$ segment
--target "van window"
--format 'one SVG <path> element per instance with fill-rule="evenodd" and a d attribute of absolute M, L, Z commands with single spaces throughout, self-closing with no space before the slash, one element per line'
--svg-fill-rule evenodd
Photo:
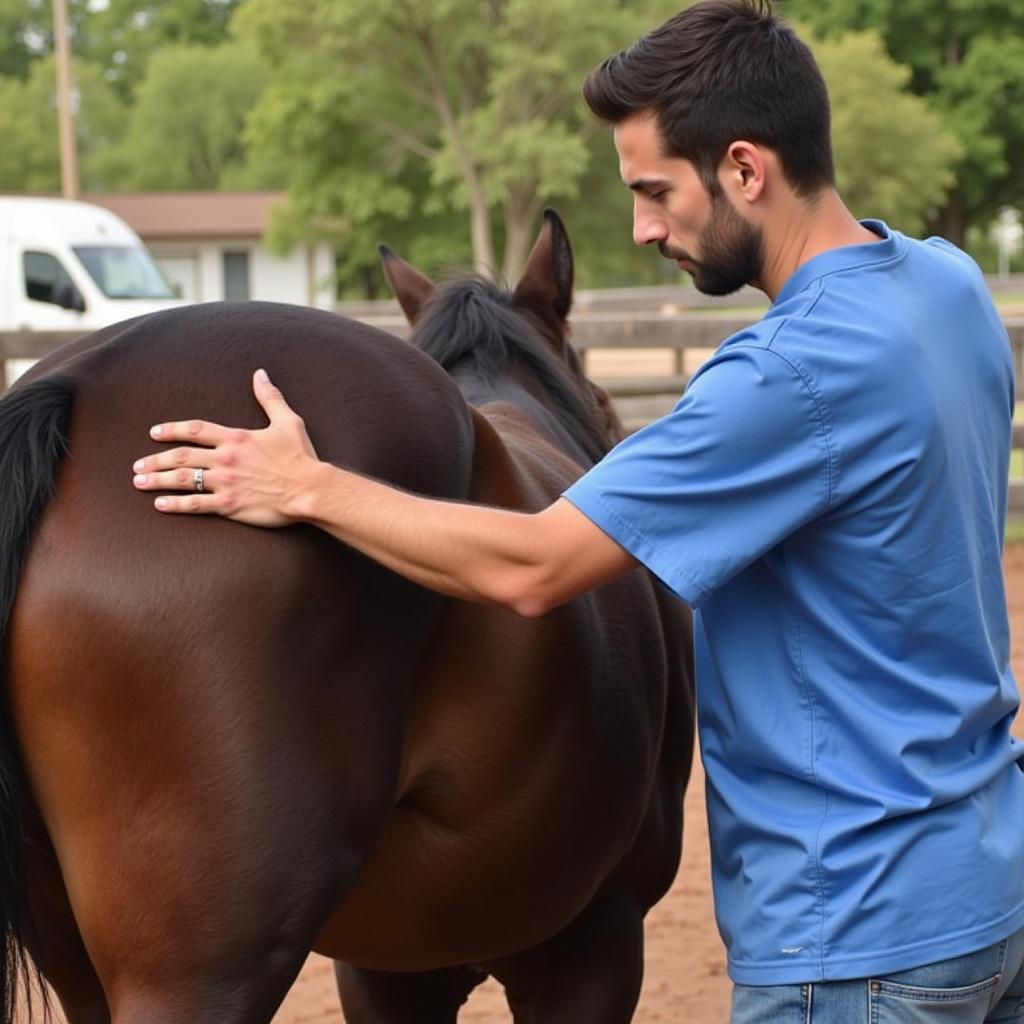
<path fill-rule="evenodd" d="M 129 246 L 78 246 L 73 249 L 89 274 L 106 297 L 114 299 L 162 299 L 175 297 L 175 293 L 144 248 Z"/>
<path fill-rule="evenodd" d="M 24 252 L 23 259 L 25 293 L 28 298 L 37 301 L 80 310 L 85 310 L 84 300 L 65 269 L 58 259 L 49 253 L 35 252 Z"/>

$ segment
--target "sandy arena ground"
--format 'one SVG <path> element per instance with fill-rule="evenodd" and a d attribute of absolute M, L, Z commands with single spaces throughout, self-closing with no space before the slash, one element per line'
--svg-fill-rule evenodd
<path fill-rule="evenodd" d="M 635 1019 L 636 1024 L 667 1022 L 674 1024 L 723 1024 L 727 1018 L 729 983 L 724 970 L 724 952 L 715 927 L 710 893 L 709 860 L 703 800 L 703 775 L 698 761 L 686 799 L 686 821 L 683 861 L 672 890 L 647 917 L 647 947 L 645 983 Z M 341 1016 L 330 962 L 312 956 L 275 1019 L 273 1024 L 340 1024 Z M 1024 544 L 1008 548 L 1005 563 L 1013 637 L 1013 662 L 1017 680 L 1024 680 Z M 460 1015 L 459 1024 L 508 1024 L 511 1020 L 499 986 L 492 981 L 476 990 Z M 1024 739 L 1024 712 L 1017 718 L 1016 733 Z"/>

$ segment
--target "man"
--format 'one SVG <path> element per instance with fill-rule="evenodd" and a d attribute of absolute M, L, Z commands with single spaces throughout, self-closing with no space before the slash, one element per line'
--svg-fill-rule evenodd
<path fill-rule="evenodd" d="M 319 462 L 299 420 L 261 371 L 253 383 L 271 426 L 253 433 L 198 422 L 156 426 L 154 438 L 191 444 L 138 461 L 136 487 L 188 491 L 199 468 L 203 493 L 155 499 L 163 512 L 217 513 L 265 527 L 308 521 L 426 587 L 536 615 L 643 562 L 696 611 L 698 702 L 713 851 L 716 909 L 734 983 L 733 1022 L 1024 1021 L 1024 746 L 1009 735 L 1018 700 L 1008 661 L 1008 627 L 1000 560 L 1014 389 L 1007 338 L 974 263 L 947 242 L 908 240 L 879 222 L 857 223 L 835 192 L 826 90 L 809 50 L 756 0 L 707 0 L 685 11 L 591 74 L 584 91 L 592 110 L 613 124 L 623 180 L 634 193 L 634 241 L 657 245 L 707 292 L 723 294 L 751 282 L 774 302 L 763 321 L 727 340 L 691 383 L 674 412 L 624 442 L 549 508 L 535 515 L 423 499 Z"/>

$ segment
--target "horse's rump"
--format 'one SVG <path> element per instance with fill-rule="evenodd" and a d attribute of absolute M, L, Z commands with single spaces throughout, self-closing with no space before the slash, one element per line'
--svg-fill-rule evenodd
<path fill-rule="evenodd" d="M 638 922 L 671 881 L 678 860 L 680 793 L 687 772 L 691 718 L 687 652 L 668 648 L 672 637 L 688 642 L 688 629 L 640 570 L 532 621 L 501 608 L 451 601 L 418 587 L 310 526 L 264 531 L 210 517 L 160 516 L 129 478 L 152 424 L 186 416 L 256 429 L 265 423 L 248 382 L 264 366 L 302 417 L 320 457 L 416 493 L 532 511 L 546 507 L 600 451 L 602 423 L 573 352 L 520 339 L 530 358 L 495 356 L 496 378 L 438 364 L 412 346 L 353 321 L 297 307 L 247 303 L 189 307 L 120 324 L 78 342 L 40 364 L 0 405 L 0 428 L 23 480 L 38 475 L 0 569 L 0 583 L 18 594 L 4 639 L 10 708 L 27 781 L 25 805 L 46 834 L 29 852 L 29 888 L 56 894 L 35 909 L 43 926 L 37 942 L 24 930 L 25 906 L 1 902 L 19 887 L 17 862 L 0 882 L 0 927 L 23 939 L 57 990 L 104 1008 L 135 999 L 125 1020 L 153 1020 L 153 1006 L 175 1005 L 180 1019 L 268 1020 L 310 947 L 361 968 L 413 972 L 480 962 L 518 987 L 513 959 L 593 920 L 614 932 L 625 919 L 635 959 Z M 36 443 L 49 452 L 34 462 L 8 424 L 13 410 L 37 407 Z M 20 836 L 20 824 L 0 816 L 2 836 Z M 523 314 L 515 303 L 497 316 L 504 326 Z M 0 995 L 9 996 L 17 963 L 11 961 Z M 0 490 L 13 479 L 0 451 Z"/>
<path fill-rule="evenodd" d="M 149 425 L 180 413 L 245 426 L 263 425 L 247 381 L 263 365 L 294 398 L 323 457 L 421 492 L 461 498 L 469 483 L 474 438 L 468 410 L 447 376 L 427 358 L 395 338 L 337 317 L 292 307 L 253 303 L 188 308 L 119 325 L 61 355 L 0 403 L 0 423 L 19 408 L 43 405 L 56 387 L 46 370 L 74 381 L 64 388 L 68 454 L 54 469 L 56 488 L 36 527 L 6 637 L 10 707 L 33 799 L 44 818 L 83 930 L 94 929 L 95 955 L 117 957 L 118 935 L 152 936 L 155 950 L 173 937 L 135 915 L 145 906 L 181 926 L 198 927 L 220 888 L 263 908 L 296 903 L 292 889 L 317 888 L 325 915 L 341 876 L 352 876 L 380 829 L 394 792 L 406 706 L 415 664 L 444 602 L 310 527 L 266 532 L 211 518 L 183 521 L 160 516 L 130 482 L 131 461 L 146 449 Z M 14 589 L 25 530 L 19 544 L 4 550 L 4 577 Z M 308 946 L 319 923 L 307 913 L 279 929 L 300 932 Z M 281 861 L 293 856 L 297 863 L 287 892 L 281 891 Z M 24 437 L 13 436 L 6 454 L 11 464 Z M 7 474 L 0 487 L 15 500 Z"/>

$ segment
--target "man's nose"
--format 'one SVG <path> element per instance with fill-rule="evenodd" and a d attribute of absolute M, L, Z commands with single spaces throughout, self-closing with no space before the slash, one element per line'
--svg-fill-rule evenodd
<path fill-rule="evenodd" d="M 633 229 L 633 240 L 636 245 L 642 246 L 663 241 L 668 237 L 667 228 L 662 218 L 657 216 L 655 212 L 646 208 L 638 201 L 634 206 Z"/>

